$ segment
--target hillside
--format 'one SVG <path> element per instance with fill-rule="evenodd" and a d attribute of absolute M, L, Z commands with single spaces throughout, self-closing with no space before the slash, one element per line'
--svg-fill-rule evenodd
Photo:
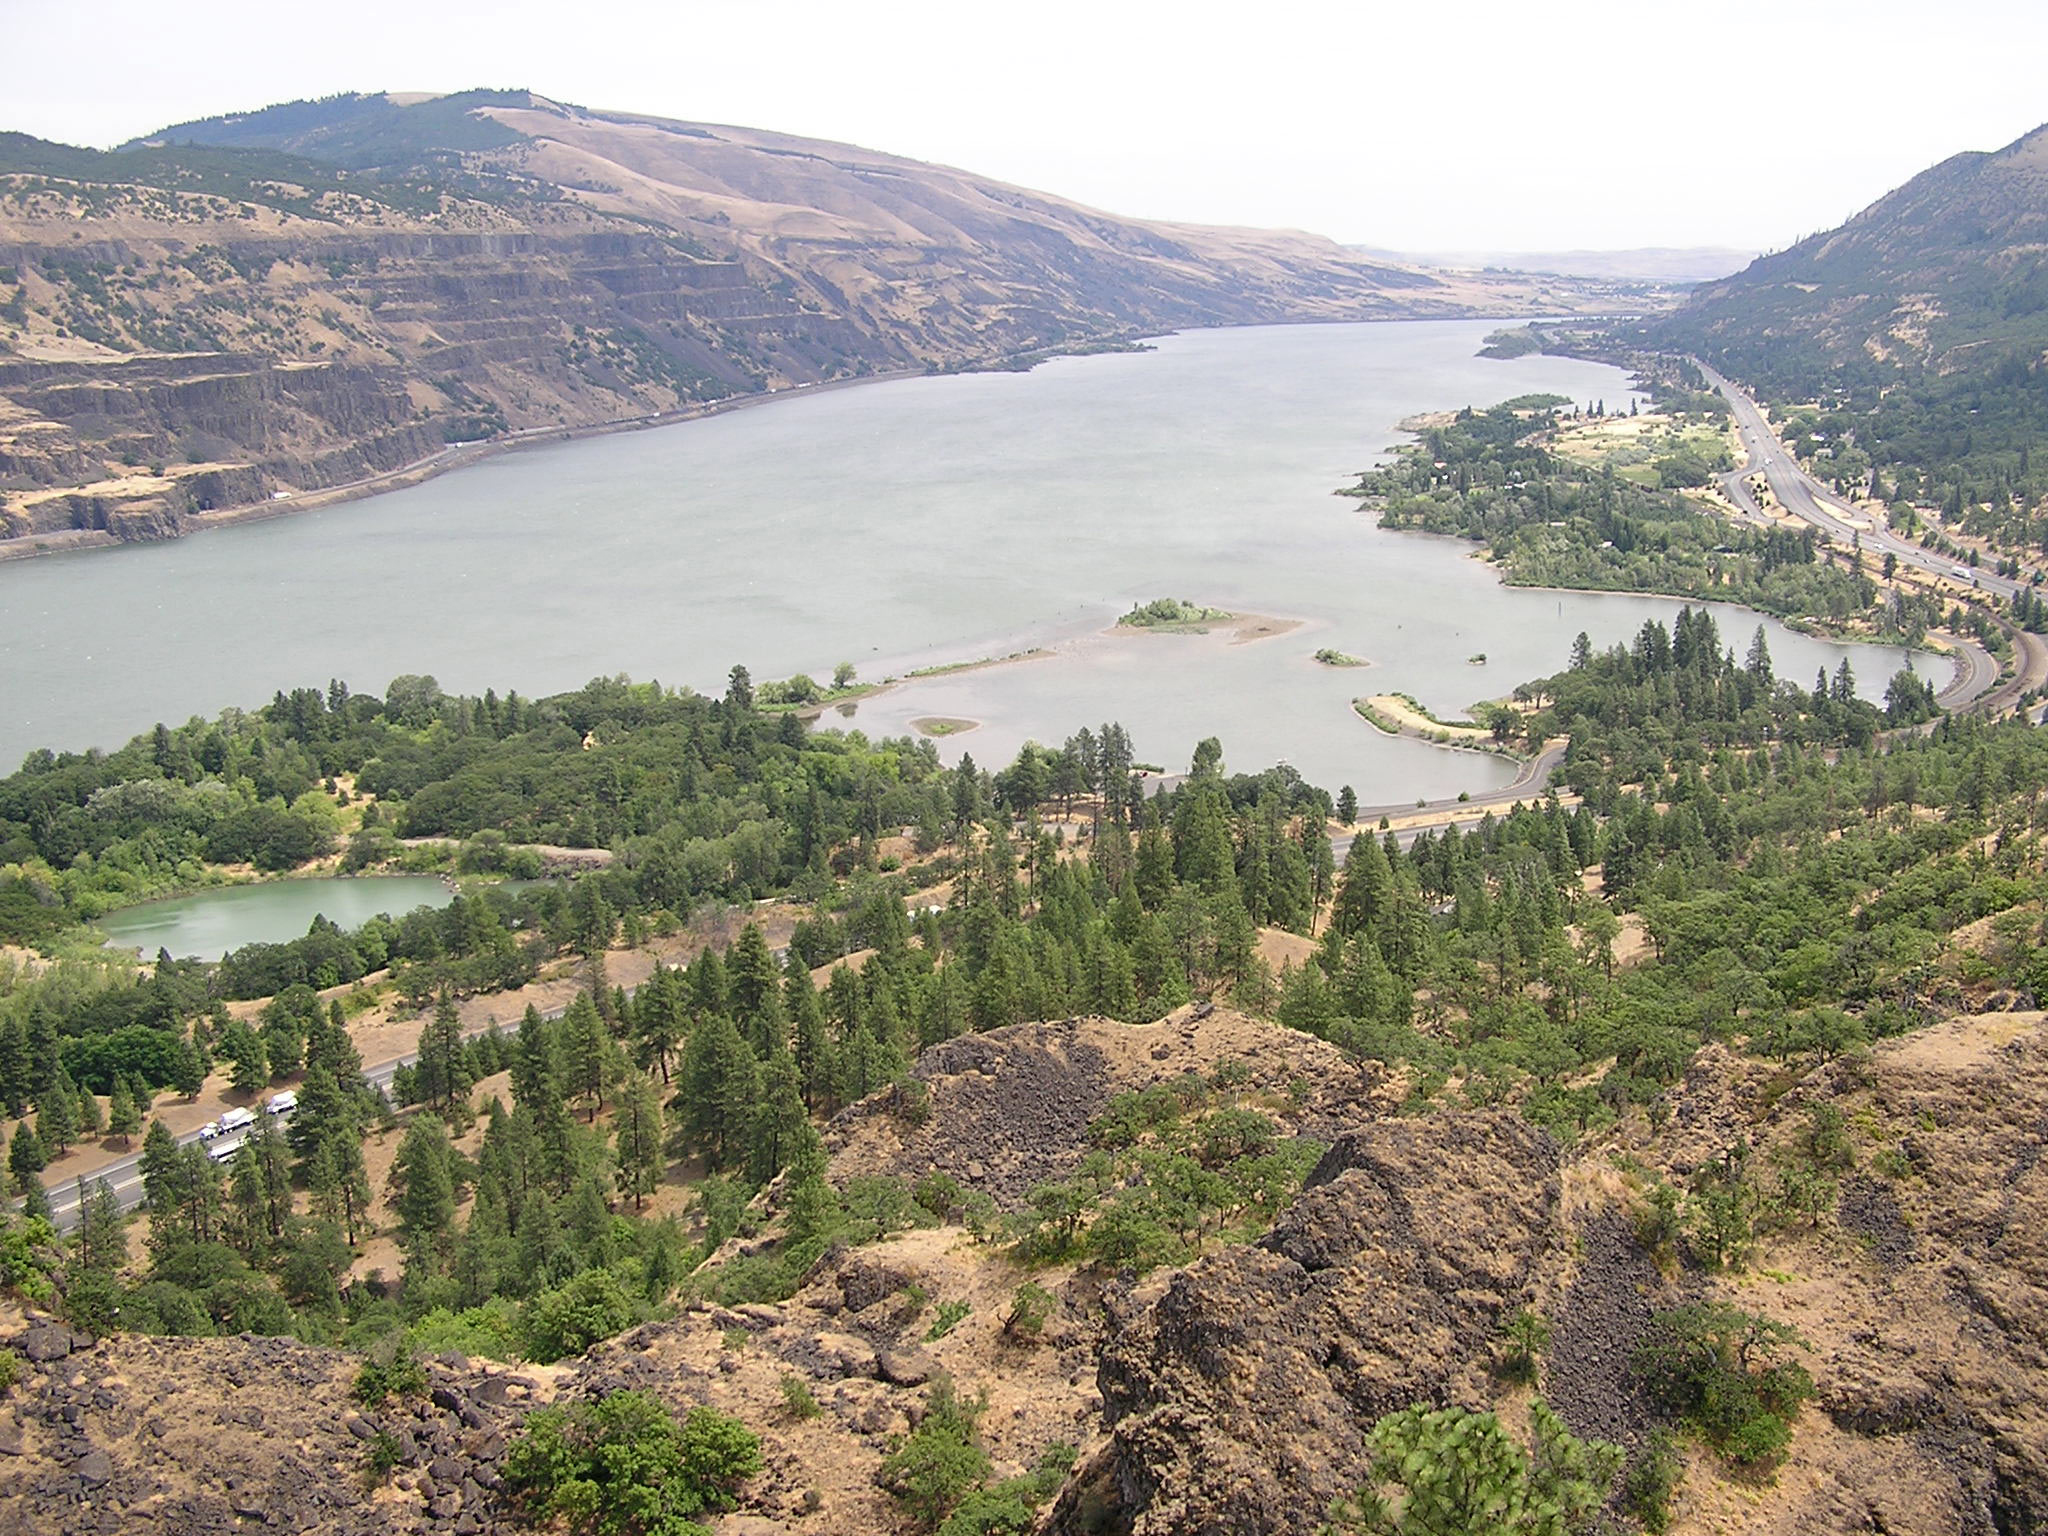
<path fill-rule="evenodd" d="M 189 123 L 105 154 L 0 134 L 0 520 L 8 537 L 60 542 L 176 536 L 197 516 L 387 475 L 464 443 L 658 418 L 788 387 L 899 372 L 986 366 L 1185 326 L 1570 310 L 1599 302 L 1600 284 L 1516 277 L 1442 275 L 1363 257 L 1311 234 L 1134 222 L 946 167 L 770 132 L 587 111 L 518 90 L 433 98 L 350 96 Z"/>
<path fill-rule="evenodd" d="M 1909 181 L 1836 229 L 1759 260 L 1739 274 L 1698 290 L 1685 308 L 1642 329 L 1652 348 L 1698 355 L 1752 388 L 1780 414 L 1786 438 L 1821 476 L 1891 503 L 1894 525 L 1909 528 L 1931 511 L 2014 556 L 2040 549 L 2048 535 L 2048 464 L 2031 451 L 2048 428 L 2048 126 L 1997 152 L 1958 154 Z"/>
<path fill-rule="evenodd" d="M 349 1398 L 359 1358 L 281 1338 L 88 1338 L 52 1322 L 0 1321 L 0 1335 L 31 1363 L 0 1414 L 0 1530 L 230 1530 L 283 1519 L 300 1531 L 493 1531 L 520 1528 L 502 1476 L 507 1448 L 534 1407 L 647 1388 L 681 1411 L 708 1404 L 761 1434 L 765 1464 L 718 1531 L 893 1533 L 914 1528 L 876 1481 L 887 1452 L 925 1418 L 941 1380 L 969 1399 L 987 1390 L 978 1433 L 999 1477 L 1075 1462 L 1038 1483 L 1044 1532 L 1315 1532 L 1327 1501 L 1364 1474 L 1363 1434 L 1377 1416 L 1416 1400 L 1518 1410 L 1529 1394 L 1500 1375 L 1501 1323 L 1525 1306 L 1556 1322 L 1536 1383 L 1575 1431 L 1643 1449 L 1659 1414 L 1627 1363 L 1661 1308 L 1723 1300 L 1800 1330 L 1816 1392 L 1774 1477 L 1757 1477 L 1690 1446 L 1671 1531 L 1973 1533 L 2037 1529 L 2048 1509 L 2040 1317 L 2048 1277 L 2038 1236 L 2044 1191 L 2032 1130 L 2048 1105 L 2048 1035 L 2034 1013 L 1964 1017 L 1880 1047 L 1867 1059 L 1790 1074 L 1710 1047 L 1673 1088 L 1661 1128 L 1635 1118 L 1572 1151 L 1510 1112 L 1390 1116 L 1391 1098 L 1326 1096 L 1311 1111 L 1346 1126 L 1268 1236 L 1138 1280 L 1097 1266 L 1023 1265 L 951 1221 L 828 1252 L 786 1301 L 693 1305 L 553 1366 L 434 1355 L 418 1393 L 371 1405 Z M 1349 1068 L 1324 1044 L 1221 1011 L 1137 1028 L 1096 1020 L 1023 1026 L 939 1048 L 918 1068 L 934 1099 L 903 1168 L 971 1154 L 983 1188 L 1024 1187 L 1050 1159 L 1078 1162 L 1108 1094 L 1246 1062 L 1245 1102 L 1282 1102 L 1289 1074 Z M 1700 1175 L 1741 1146 L 1758 1179 L 1814 1166 L 1817 1105 L 1845 1115 L 1848 1132 L 1826 1155 L 1842 1194 L 1836 1214 L 1784 1222 L 1739 1273 L 1714 1274 L 1643 1243 L 1658 1186 Z M 1034 1127 L 1012 1115 L 991 1143 L 986 1096 L 1036 1087 L 1075 1118 Z M 863 1106 L 830 1170 L 836 1185 L 872 1174 L 881 1106 Z M 1040 1331 L 1005 1326 L 1028 1279 L 1053 1303 Z M 963 1305 L 962 1321 L 934 1336 L 933 1306 Z"/>
<path fill-rule="evenodd" d="M 2004 358 L 2037 356 L 2048 340 L 2048 126 L 1995 153 L 1961 153 L 1919 175 L 1838 227 L 1756 261 L 1734 276 L 1705 286 L 1660 332 L 1746 375 L 1841 368 L 1981 374 Z"/>

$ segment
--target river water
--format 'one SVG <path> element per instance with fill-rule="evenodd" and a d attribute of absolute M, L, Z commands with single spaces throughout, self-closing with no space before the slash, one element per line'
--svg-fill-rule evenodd
<path fill-rule="evenodd" d="M 718 692 L 735 661 L 760 680 L 852 661 L 869 680 L 927 665 L 1050 645 L 1053 658 L 916 682 L 829 722 L 894 734 L 931 715 L 980 721 L 940 747 L 997 766 L 1027 737 L 1056 742 L 1084 723 L 1125 722 L 1141 759 L 1178 768 L 1200 737 L 1218 735 L 1238 770 L 1284 759 L 1324 786 L 1352 783 L 1367 804 L 1492 787 L 1511 773 L 1500 760 L 1384 738 L 1347 708 L 1353 695 L 1407 691 L 1444 714 L 1561 666 L 1578 630 L 1607 645 L 1679 606 L 1663 599 L 1505 590 L 1464 544 L 1380 531 L 1334 490 L 1382 455 L 1403 416 L 1543 390 L 1626 408 L 1626 378 L 1605 366 L 1539 356 L 1500 363 L 1476 358 L 1487 321 L 1243 328 L 1171 335 L 1150 352 L 1057 360 L 1031 372 L 901 380 L 785 400 L 684 425 L 533 448 L 369 500 L 174 542 L 0 564 L 0 763 L 39 746 L 113 745 L 142 729 L 337 677 L 379 693 L 396 673 L 432 673 L 450 691 L 547 693 L 615 672 Z M 1289 634 L 1233 647 L 1220 637 L 1102 636 L 1130 604 L 1162 595 L 1304 622 Z M 1846 653 L 1768 625 L 1780 674 L 1802 678 Z M 1900 654 L 1856 655 L 1865 690 L 1880 689 Z M 1371 660 L 1370 670 L 1332 670 L 1310 659 L 1324 645 Z M 1730 612 L 1723 635 L 1741 651 L 1755 618 Z"/>

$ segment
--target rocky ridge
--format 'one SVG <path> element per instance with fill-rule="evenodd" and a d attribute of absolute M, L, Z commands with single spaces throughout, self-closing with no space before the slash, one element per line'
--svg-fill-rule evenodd
<path fill-rule="evenodd" d="M 1034 1272 L 1061 1304 L 1037 1345 L 1009 1337 L 1002 1324 L 1025 1271 L 950 1225 L 826 1255 L 787 1302 L 685 1310 L 552 1368 L 431 1360 L 426 1395 L 372 1410 L 347 1401 L 353 1358 L 283 1340 L 80 1339 L 58 1323 L 0 1328 L 30 1365 L 0 1409 L 0 1531 L 499 1530 L 513 1519 L 495 1479 L 503 1444 L 532 1404 L 636 1386 L 738 1415 L 763 1435 L 767 1465 L 725 1532 L 898 1532 L 906 1524 L 872 1479 L 889 1447 L 916 1422 L 937 1372 L 990 1397 L 982 1429 L 1000 1475 L 1023 1470 L 1056 1440 L 1079 1447 L 1077 1468 L 1039 1523 L 1043 1533 L 1307 1532 L 1360 1473 L 1363 1434 L 1378 1414 L 1416 1401 L 1498 1407 L 1512 1420 L 1524 1396 L 1492 1375 L 1502 1320 L 1526 1305 L 1556 1325 L 1537 1386 L 1577 1431 L 1639 1445 L 1655 1420 L 1625 1366 L 1654 1309 L 1714 1296 L 1795 1325 L 1818 1390 L 1774 1479 L 1738 1479 L 1692 1448 L 1672 1531 L 1964 1533 L 2003 1536 L 2048 1523 L 2048 1170 L 2048 1020 L 2036 1012 L 1959 1018 L 1798 1076 L 1712 1046 L 1674 1089 L 1660 1130 L 1638 1115 L 1571 1154 L 1506 1110 L 1394 1117 L 1373 1080 L 1302 1088 L 1327 1047 L 1221 1010 L 1144 1026 L 1062 1020 L 950 1043 L 920 1062 L 932 1113 L 912 1127 L 882 1098 L 835 1124 L 833 1176 L 951 1167 L 970 1151 L 997 1198 L 1071 1165 L 1097 1099 L 1234 1060 L 1254 1063 L 1246 1094 L 1291 1094 L 1302 1119 L 1350 1117 L 1297 1200 L 1263 1239 L 1145 1279 L 1060 1267 Z M 1725 1275 L 1653 1260 L 1636 1241 L 1632 1219 L 1646 1189 L 1744 1146 L 1760 1178 L 1791 1162 L 1823 1101 L 1842 1109 L 1852 1142 L 1834 1215 L 1765 1233 L 1747 1269 Z M 1053 1107 L 1035 1119 L 999 1091 L 1007 1073 Z M 821 1412 L 800 1420 L 784 1408 L 783 1379 L 804 1382 Z M 967 1302 L 965 1320 L 933 1339 L 932 1303 Z M 372 1448 L 393 1466 L 373 1490 Z"/>

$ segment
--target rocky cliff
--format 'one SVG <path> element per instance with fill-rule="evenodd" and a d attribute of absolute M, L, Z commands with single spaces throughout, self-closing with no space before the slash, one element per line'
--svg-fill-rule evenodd
<path fill-rule="evenodd" d="M 189 124 L 104 155 L 0 133 L 0 534 L 12 538 L 172 536 L 198 514 L 357 482 L 417 464 L 450 444 L 670 417 L 741 395 L 894 372 L 982 366 L 1179 327 L 1278 321 L 1557 312 L 1612 298 L 1584 280 L 1437 274 L 1357 254 L 1310 235 L 1135 222 L 947 168 L 775 133 L 584 111 L 523 92 L 477 92 L 420 103 L 356 96 Z"/>
<path fill-rule="evenodd" d="M 1658 1420 L 1627 1365 L 1656 1308 L 1719 1298 L 1797 1327 L 1817 1389 L 1774 1476 L 1734 1473 L 1692 1445 L 1672 1531 L 2007 1536 L 2048 1526 L 2048 1020 L 2034 1012 L 1960 1018 L 1801 1075 L 1710 1047 L 1655 1119 L 1634 1114 L 1596 1142 L 1567 1151 L 1507 1110 L 1398 1116 L 1387 1085 L 1344 1065 L 1326 1045 L 1220 1010 L 1134 1029 L 1093 1019 L 1021 1027 L 942 1046 L 921 1063 L 932 1115 L 919 1126 L 878 1100 L 834 1126 L 833 1179 L 950 1169 L 1011 1205 L 1020 1182 L 1069 1169 L 1085 1150 L 1085 1124 L 1108 1096 L 1232 1063 L 1245 1094 L 1290 1103 L 1289 1129 L 1348 1118 L 1296 1201 L 1264 1238 L 1146 1278 L 1057 1264 L 1030 1271 L 950 1225 L 827 1254 L 786 1302 L 683 1310 L 553 1368 L 430 1360 L 427 1392 L 371 1409 L 348 1399 L 355 1358 L 285 1340 L 82 1339 L 58 1323 L 0 1319 L 0 1333 L 30 1364 L 0 1408 L 0 1532 L 497 1531 L 516 1524 L 498 1478 L 505 1446 L 532 1405 L 636 1387 L 738 1415 L 763 1436 L 767 1468 L 719 1527 L 727 1536 L 910 1529 L 874 1473 L 920 1416 L 938 1372 L 988 1399 L 980 1430 L 1000 1476 L 1025 1470 L 1055 1441 L 1078 1446 L 1077 1466 L 1037 1524 L 1043 1534 L 1310 1532 L 1363 1471 L 1362 1438 L 1376 1416 L 1414 1402 L 1494 1407 L 1513 1420 L 1528 1394 L 1495 1376 L 1502 1320 L 1527 1306 L 1555 1324 L 1536 1387 L 1577 1431 L 1638 1447 Z M 1742 1148 L 1759 1177 L 1809 1157 L 1815 1105 L 1841 1109 L 1840 1198 L 1825 1215 L 1765 1229 L 1746 1268 L 1718 1273 L 1644 1250 L 1634 1224 L 1647 1190 Z M 1040 1338 L 1012 1337 L 1003 1321 L 1024 1278 L 1043 1283 L 1060 1302 Z M 822 1411 L 800 1418 L 784 1406 L 784 1380 L 802 1381 Z M 931 1305 L 966 1302 L 959 1325 L 932 1338 Z"/>

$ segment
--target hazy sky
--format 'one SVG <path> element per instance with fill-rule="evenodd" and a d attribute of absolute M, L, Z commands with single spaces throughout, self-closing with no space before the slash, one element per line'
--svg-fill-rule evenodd
<path fill-rule="evenodd" d="M 578 104 L 798 132 L 955 165 L 1132 215 L 1313 229 L 1347 241 L 1413 250 L 1712 245 L 1772 248 L 1832 224 L 1923 167 L 1962 149 L 1997 149 L 2048 118 L 2048 6 L 2033 0 L 1778 0 L 1462 3 L 1234 4 L 944 0 L 864 5 L 803 0 L 491 0 L 357 0 L 318 8 L 269 0 L 0 0 L 0 31 L 11 57 L 0 127 L 101 146 L 180 120 L 339 91 L 525 87 Z"/>

